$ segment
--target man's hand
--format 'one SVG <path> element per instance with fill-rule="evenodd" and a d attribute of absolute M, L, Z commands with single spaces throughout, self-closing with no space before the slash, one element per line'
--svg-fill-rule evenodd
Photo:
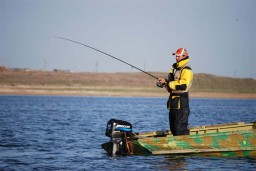
<path fill-rule="evenodd" d="M 157 82 L 156 83 L 157 86 L 162 88 L 166 86 L 167 86 L 167 82 L 166 79 L 162 78 L 158 78 Z"/>

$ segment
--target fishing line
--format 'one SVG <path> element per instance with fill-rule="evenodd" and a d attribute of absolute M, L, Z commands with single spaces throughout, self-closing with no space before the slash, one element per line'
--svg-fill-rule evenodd
<path fill-rule="evenodd" d="M 149 73 L 140 68 L 129 63 L 121 59 L 116 57 L 101 50 L 100 50 L 88 45 L 81 42 L 70 39 L 69 38 L 61 37 L 56 36 L 56 38 L 72 42 L 76 44 L 78 44 L 86 47 L 98 52 L 110 57 L 121 62 L 130 66 L 133 68 L 134 68 L 150 76 L 155 79 L 158 79 L 158 77 L 156 77 L 156 76 Z"/>

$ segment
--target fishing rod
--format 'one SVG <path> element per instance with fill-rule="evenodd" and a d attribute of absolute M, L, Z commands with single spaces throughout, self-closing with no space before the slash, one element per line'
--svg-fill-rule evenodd
<path fill-rule="evenodd" d="M 94 50 L 98 52 L 108 56 L 123 63 L 128 65 L 144 73 L 145 74 L 149 75 L 149 76 L 153 77 L 153 78 L 158 80 L 158 76 L 157 78 L 156 76 L 149 73 L 140 68 L 133 65 L 123 60 L 112 55 L 102 51 L 86 44 L 82 43 L 78 41 L 72 40 L 68 38 L 62 37 L 56 37 L 56 38 L 72 42 L 76 44 L 78 44 Z"/>

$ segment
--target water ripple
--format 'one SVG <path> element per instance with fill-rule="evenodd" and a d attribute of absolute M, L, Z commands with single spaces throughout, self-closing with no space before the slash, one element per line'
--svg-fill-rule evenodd
<path fill-rule="evenodd" d="M 240 158 L 205 158 L 186 156 L 141 156 L 109 157 L 101 148 L 100 144 L 109 140 L 104 134 L 106 123 L 110 118 L 115 118 L 129 121 L 133 124 L 135 132 L 144 131 L 161 130 L 165 130 L 169 128 L 168 117 L 168 112 L 166 108 L 166 99 L 158 98 L 126 98 L 118 97 L 114 98 L 100 97 L 72 97 L 50 96 L 0 96 L 0 170 L 119 170 L 198 170 L 255 170 L 256 166 L 256 159 Z M 190 126 L 242 121 L 249 122 L 256 120 L 256 100 L 233 100 L 211 99 L 192 99 L 191 103 Z"/>

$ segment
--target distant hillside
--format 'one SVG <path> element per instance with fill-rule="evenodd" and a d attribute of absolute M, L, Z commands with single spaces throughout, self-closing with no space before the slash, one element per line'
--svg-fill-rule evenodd
<path fill-rule="evenodd" d="M 75 86 L 86 87 L 90 86 L 95 87 L 101 86 L 114 87 L 125 87 L 130 88 L 134 87 L 141 88 L 145 87 L 150 88 L 155 86 L 155 80 L 148 76 L 142 73 L 72 73 L 68 71 L 54 70 L 56 71 L 42 71 L 23 69 L 8 69 L 4 67 L 0 67 L 0 86 L 16 86 L 20 85 L 35 86 L 66 86 L 70 87 Z M 191 92 L 216 92 L 239 93 L 256 93 L 256 79 L 240 78 L 234 78 L 217 76 L 208 74 L 201 74 L 194 74 L 194 79 Z M 151 73 L 157 76 L 165 77 L 167 73 Z"/>
<path fill-rule="evenodd" d="M 256 93 L 256 80 L 251 78 L 237 78 L 225 77 L 217 76 L 209 74 L 205 74 L 199 73 L 201 74 L 195 74 L 192 89 L 192 91 L 200 91 L 213 92 L 211 91 L 218 92 L 229 92 L 234 93 L 232 92 L 239 93 Z"/>

